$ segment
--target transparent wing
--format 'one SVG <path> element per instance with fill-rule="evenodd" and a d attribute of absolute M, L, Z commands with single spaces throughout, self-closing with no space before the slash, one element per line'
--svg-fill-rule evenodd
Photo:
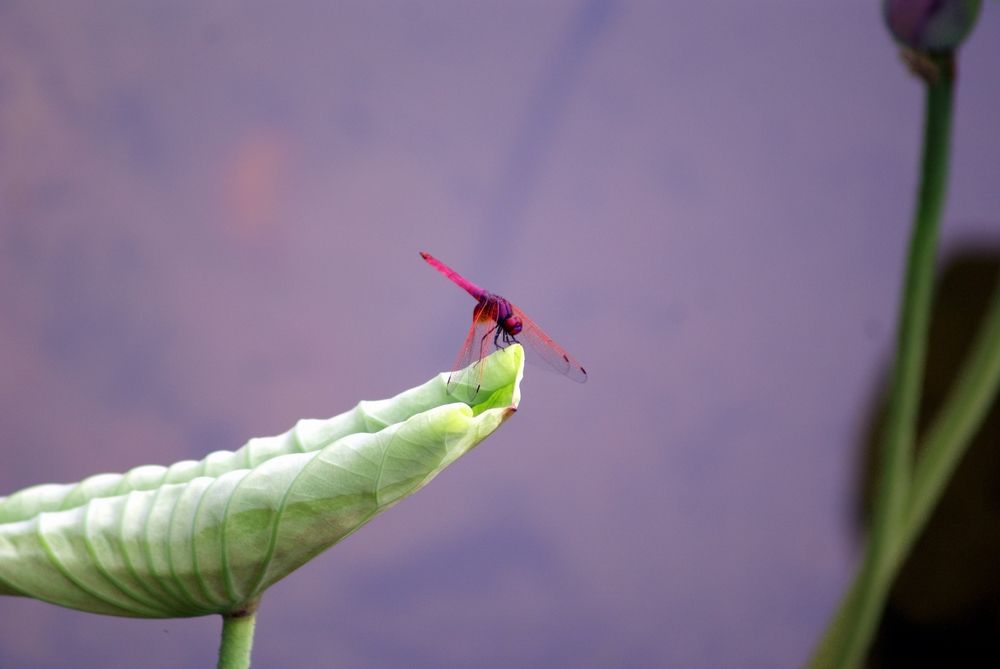
<path fill-rule="evenodd" d="M 497 327 L 496 321 L 498 305 L 494 300 L 475 305 L 472 323 L 454 364 L 448 382 L 448 388 L 451 393 L 463 401 L 471 403 L 478 394 L 484 368 L 482 360 L 494 350 L 494 334 Z"/>
<path fill-rule="evenodd" d="M 551 338 L 518 307 L 511 305 L 515 315 L 522 320 L 522 331 L 516 336 L 516 340 L 524 345 L 533 354 L 526 357 L 527 361 L 540 361 L 553 371 L 564 375 L 577 382 L 585 382 L 587 378 L 587 373 L 581 364 L 571 355 Z"/>

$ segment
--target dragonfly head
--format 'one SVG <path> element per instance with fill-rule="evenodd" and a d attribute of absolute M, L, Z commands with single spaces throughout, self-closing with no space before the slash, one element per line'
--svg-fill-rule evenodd
<path fill-rule="evenodd" d="M 512 313 L 501 321 L 502 328 L 510 335 L 516 335 L 520 333 L 523 327 L 522 320 L 515 314 Z"/>

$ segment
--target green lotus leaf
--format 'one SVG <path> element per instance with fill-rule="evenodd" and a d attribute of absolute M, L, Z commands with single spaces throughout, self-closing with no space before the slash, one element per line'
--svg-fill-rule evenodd
<path fill-rule="evenodd" d="M 524 351 L 516 345 L 494 353 L 487 361 L 473 405 L 456 399 L 470 396 L 469 388 L 449 386 L 447 372 L 391 399 L 359 403 L 353 410 L 328 420 L 302 420 L 283 435 L 252 439 L 238 451 L 217 451 L 198 461 L 183 461 L 168 467 L 142 466 L 121 474 L 99 474 L 75 484 L 34 486 L 0 499 L 0 594 L 26 596 L 85 611 L 131 617 L 182 617 L 231 612 L 256 599 L 267 588 L 404 497 L 420 489 L 449 464 L 481 442 L 517 409 Z"/>

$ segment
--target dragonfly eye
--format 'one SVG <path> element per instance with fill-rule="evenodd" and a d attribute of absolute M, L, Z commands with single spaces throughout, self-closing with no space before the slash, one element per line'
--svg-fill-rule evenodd
<path fill-rule="evenodd" d="M 515 315 L 510 315 L 504 322 L 504 328 L 510 335 L 516 335 L 520 333 L 523 327 L 523 324 L 520 318 Z"/>

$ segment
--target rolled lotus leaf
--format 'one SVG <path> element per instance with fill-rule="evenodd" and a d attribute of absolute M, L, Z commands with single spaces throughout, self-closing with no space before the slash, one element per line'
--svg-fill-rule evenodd
<path fill-rule="evenodd" d="M 0 594 L 26 596 L 85 611 L 131 617 L 185 617 L 237 611 L 273 584 L 404 497 L 421 488 L 448 465 L 482 441 L 517 409 L 524 351 L 516 344 L 488 358 L 473 406 L 455 399 L 469 396 L 468 389 L 449 387 L 447 372 L 388 400 L 360 403 L 354 410 L 327 420 L 303 420 L 283 435 L 253 439 L 237 451 L 213 452 L 200 461 L 183 461 L 169 467 L 141 466 L 123 474 L 100 474 L 76 484 L 35 486 L 0 499 Z"/>

